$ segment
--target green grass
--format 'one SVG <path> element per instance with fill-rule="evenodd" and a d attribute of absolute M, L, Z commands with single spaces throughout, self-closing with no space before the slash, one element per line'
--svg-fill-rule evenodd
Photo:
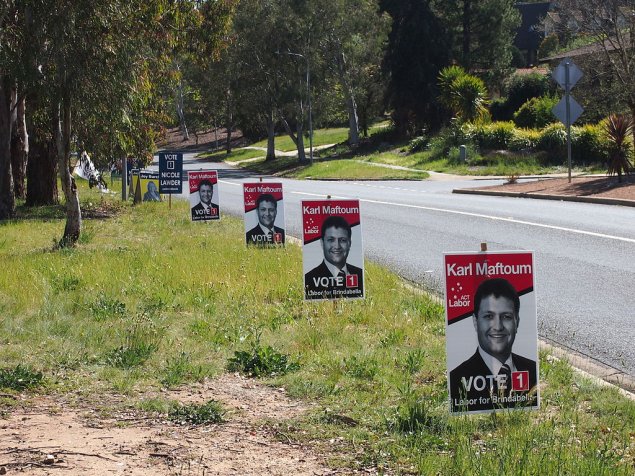
<path fill-rule="evenodd" d="M 313 146 L 315 147 L 330 144 L 337 144 L 348 140 L 348 128 L 328 128 L 324 129 L 318 129 L 314 130 L 313 139 Z M 275 142 L 275 146 L 276 150 L 287 152 L 297 150 L 296 146 L 290 137 L 286 134 L 281 134 L 276 137 Z M 263 147 L 267 147 L 267 140 L 265 139 L 254 144 L 252 146 Z M 308 133 L 304 138 L 304 146 L 308 151 L 309 143 Z"/>
<path fill-rule="evenodd" d="M 124 394 L 143 411 L 176 412 L 177 404 L 144 398 L 162 388 L 182 385 L 223 374 L 229 360 L 249 350 L 252 342 L 270 350 L 259 355 L 260 362 L 298 364 L 292 371 L 262 378 L 266 384 L 285 387 L 289 395 L 311 402 L 309 413 L 291 422 L 283 422 L 288 439 L 309 444 L 330 457 L 327 463 L 345 473 L 372 467 L 398 474 L 530 474 L 631 475 L 635 462 L 635 405 L 611 388 L 599 387 L 573 372 L 569 366 L 541 353 L 542 409 L 535 412 L 499 412 L 490 416 L 448 416 L 443 309 L 435 300 L 404 285 L 398 277 L 375 264 L 366 262 L 366 300 L 335 303 L 302 301 L 301 248 L 245 249 L 243 221 L 226 217 L 213 224 L 191 223 L 186 201 L 174 201 L 170 211 L 166 202 L 122 206 L 112 219 L 84 221 L 89 238 L 73 249 L 56 250 L 53 245 L 63 233 L 64 219 L 35 216 L 1 224 L 0 248 L 0 361 L 6 370 L 19 366 L 41 372 L 46 392 L 63 395 L 72 391 L 87 395 Z M 179 421 L 192 423 L 215 410 L 196 408 L 179 409 Z M 0 399 L 0 413 L 12 412 L 11 402 Z M 81 195 L 97 204 L 99 197 L 82 188 Z"/>
<path fill-rule="evenodd" d="M 237 162 L 259 157 L 266 157 L 266 151 L 254 149 L 238 148 L 240 149 L 233 149 L 231 153 L 227 154 L 225 150 L 211 153 L 202 153 L 197 155 L 198 158 L 218 162 L 226 161 L 231 162 Z"/>
<path fill-rule="evenodd" d="M 421 180 L 430 177 L 425 171 L 414 171 L 400 170 L 366 164 L 358 160 L 344 159 L 315 159 L 313 165 L 299 165 L 297 158 L 285 157 L 270 161 L 260 160 L 239 165 L 259 174 L 303 179 L 307 178 L 320 179 L 339 179 L 358 180 L 369 179 L 388 180 L 393 179 L 412 180 Z"/>

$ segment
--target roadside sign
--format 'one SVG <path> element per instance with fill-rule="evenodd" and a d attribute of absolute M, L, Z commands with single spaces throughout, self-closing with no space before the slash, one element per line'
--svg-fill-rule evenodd
<path fill-rule="evenodd" d="M 220 219 L 218 184 L 218 176 L 216 170 L 207 170 L 205 171 L 192 171 L 188 172 L 189 191 L 190 195 L 191 217 L 191 221 L 201 221 L 216 220 Z"/>
<path fill-rule="evenodd" d="M 145 202 L 154 202 L 161 201 L 160 193 L 158 188 L 159 176 L 158 172 L 146 170 L 140 170 L 136 181 L 134 199 L 134 203 Z"/>
<path fill-rule="evenodd" d="M 301 204 L 303 229 L 303 264 L 305 300 L 351 299 L 364 297 L 364 265 L 359 200 L 303 200 Z"/>
<path fill-rule="evenodd" d="M 573 96 L 569 95 L 569 122 L 567 122 L 566 105 L 566 96 L 561 99 L 552 109 L 553 114 L 564 124 L 568 126 L 573 124 L 580 116 L 584 111 L 583 107 L 573 98 Z"/>
<path fill-rule="evenodd" d="M 492 412 L 499 409 L 539 408 L 536 303 L 534 289 L 534 261 L 532 251 L 461 253 L 444 253 L 447 369 L 450 410 L 452 414 Z"/>
<path fill-rule="evenodd" d="M 560 87 L 566 90 L 567 76 L 567 65 L 569 70 L 568 85 L 569 89 L 573 88 L 578 81 L 582 78 L 583 74 L 581 70 L 573 62 L 570 58 L 565 58 L 554 70 L 552 74 L 553 79 L 560 85 Z"/>
<path fill-rule="evenodd" d="M 183 153 L 163 152 L 159 154 L 159 190 L 161 194 L 182 194 Z"/>
<path fill-rule="evenodd" d="M 245 237 L 247 245 L 281 245 L 285 243 L 285 233 L 284 210 L 282 183 L 269 183 L 257 182 L 257 183 L 243 183 Z"/>

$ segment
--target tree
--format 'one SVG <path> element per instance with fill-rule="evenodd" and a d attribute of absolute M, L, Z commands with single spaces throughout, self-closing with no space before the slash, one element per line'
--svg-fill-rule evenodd
<path fill-rule="evenodd" d="M 589 56 L 594 65 L 592 71 L 600 72 L 603 76 L 610 76 L 617 86 L 611 98 L 611 104 L 622 104 L 628 108 L 632 117 L 635 117 L 635 83 L 633 79 L 635 72 L 635 0 L 565 0 L 558 3 L 562 11 L 577 12 L 578 34 L 585 34 L 596 40 Z M 630 128 L 633 135 L 633 147 L 635 147 L 635 128 Z M 601 55 L 605 61 L 598 61 Z"/>
<path fill-rule="evenodd" d="M 452 52 L 453 58 L 469 72 L 480 71 L 485 71 L 491 80 L 499 80 L 508 72 L 513 56 L 513 40 L 520 22 L 520 16 L 515 5 L 515 0 L 435 0 L 434 9 L 442 19 L 451 36 L 450 45 Z"/>
<path fill-rule="evenodd" d="M 388 39 L 388 44 L 383 61 L 383 65 L 388 79 L 386 98 L 388 105 L 392 110 L 392 117 L 399 135 L 414 135 L 422 128 L 434 129 L 438 127 L 442 113 L 437 100 L 437 77 L 441 68 L 449 63 L 448 38 L 441 20 L 432 9 L 430 0 L 381 0 L 381 7 L 392 17 L 392 24 Z"/>

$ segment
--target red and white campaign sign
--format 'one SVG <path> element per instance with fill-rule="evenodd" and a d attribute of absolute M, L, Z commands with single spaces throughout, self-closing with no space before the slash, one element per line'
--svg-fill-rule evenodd
<path fill-rule="evenodd" d="M 303 264 L 305 299 L 311 300 L 364 298 L 364 265 L 359 200 L 305 200 L 301 202 L 303 230 Z"/>
<path fill-rule="evenodd" d="M 243 183 L 245 213 L 244 217 L 246 245 L 280 245 L 285 243 L 284 205 L 283 200 L 283 191 L 281 183 L 269 183 L 260 182 L 256 183 Z"/>
<path fill-rule="evenodd" d="M 216 220 L 220 219 L 218 184 L 217 170 L 207 170 L 205 171 L 188 171 L 188 177 L 190 197 L 191 215 L 192 221 L 199 221 Z"/>
<path fill-rule="evenodd" d="M 534 284 L 534 253 L 525 251 L 503 252 L 456 253 L 444 253 L 446 327 L 446 340 L 450 413 L 478 413 L 510 408 L 539 408 L 537 330 L 536 307 Z"/>

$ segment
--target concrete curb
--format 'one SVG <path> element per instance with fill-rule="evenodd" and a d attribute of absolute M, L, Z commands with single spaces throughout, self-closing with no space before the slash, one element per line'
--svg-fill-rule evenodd
<path fill-rule="evenodd" d="M 511 192 L 484 190 L 472 189 L 454 189 L 452 193 L 508 197 L 541 199 L 587 203 L 603 204 L 608 205 L 617 205 L 635 207 L 635 200 L 619 199 L 596 197 L 574 196 L 565 196 L 523 192 Z"/>

